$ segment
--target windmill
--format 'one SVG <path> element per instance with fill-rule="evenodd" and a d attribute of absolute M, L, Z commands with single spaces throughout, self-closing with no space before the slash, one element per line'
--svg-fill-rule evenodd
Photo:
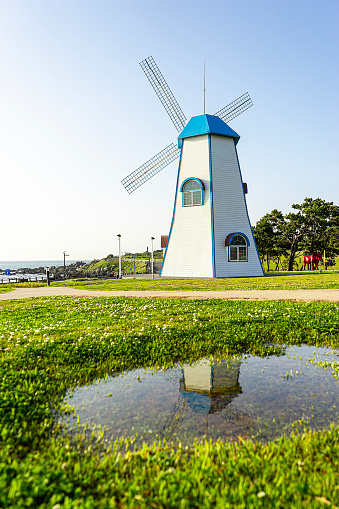
<path fill-rule="evenodd" d="M 153 58 L 149 57 L 139 63 L 159 98 L 179 134 L 177 145 L 173 142 L 121 181 L 129 195 L 180 156 L 172 222 L 160 275 L 170 277 L 223 277 L 264 276 L 248 215 L 245 195 L 248 186 L 243 183 L 236 148 L 240 136 L 226 124 L 254 104 L 247 92 L 213 115 L 201 115 L 194 117 L 188 122 L 185 116 Z"/>
<path fill-rule="evenodd" d="M 231 425 L 240 426 L 244 431 L 253 428 L 252 418 L 232 403 L 243 391 L 239 382 L 241 359 L 227 359 L 217 360 L 201 359 L 198 363 L 193 365 L 185 364 L 181 366 L 180 380 L 172 380 L 176 385 L 179 381 L 179 396 L 160 431 L 160 437 L 170 441 L 176 434 L 180 433 L 180 428 L 185 426 L 186 417 L 188 412 L 206 415 L 206 435 L 208 431 L 208 417 L 215 414 Z"/>

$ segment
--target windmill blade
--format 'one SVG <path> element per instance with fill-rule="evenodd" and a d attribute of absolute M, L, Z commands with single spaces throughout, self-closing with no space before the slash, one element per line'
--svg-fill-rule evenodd
<path fill-rule="evenodd" d="M 179 429 L 184 419 L 188 409 L 185 398 L 180 394 L 178 399 L 174 405 L 165 423 L 160 432 L 161 439 L 169 440 L 173 439 L 174 435 Z"/>
<path fill-rule="evenodd" d="M 180 154 L 180 150 L 176 145 L 172 143 L 167 147 L 137 169 L 126 177 L 121 181 L 124 186 L 129 194 L 130 194 L 173 161 L 178 158 Z"/>
<path fill-rule="evenodd" d="M 215 115 L 221 118 L 225 122 L 229 122 L 237 116 L 239 115 L 247 109 L 254 105 L 248 93 L 246 93 L 241 96 L 222 109 L 218 111 Z"/>
<path fill-rule="evenodd" d="M 140 65 L 145 74 L 159 98 L 169 116 L 178 132 L 181 132 L 185 126 L 187 122 L 186 118 L 169 87 L 152 56 L 151 56 L 140 62 Z"/>

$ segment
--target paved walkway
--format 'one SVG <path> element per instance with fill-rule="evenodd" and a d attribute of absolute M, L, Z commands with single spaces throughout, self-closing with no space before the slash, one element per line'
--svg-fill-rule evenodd
<path fill-rule="evenodd" d="M 237 290 L 215 291 L 100 291 L 82 290 L 69 287 L 38 287 L 36 288 L 16 288 L 11 292 L 0 294 L 0 301 L 4 300 L 19 299 L 35 297 L 58 296 L 96 297 L 100 296 L 121 297 L 165 298 L 210 299 L 208 298 L 218 299 L 239 300 L 243 299 L 248 300 L 283 300 L 302 301 L 306 302 L 311 301 L 318 301 L 339 302 L 339 290 L 335 289 L 284 290 Z"/>

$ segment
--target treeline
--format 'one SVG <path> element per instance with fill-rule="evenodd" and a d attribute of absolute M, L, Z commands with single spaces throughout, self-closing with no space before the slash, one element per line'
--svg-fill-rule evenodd
<path fill-rule="evenodd" d="M 283 267 L 283 260 L 288 260 L 284 267 L 290 272 L 295 268 L 295 258 L 300 255 L 326 252 L 326 266 L 335 265 L 335 258 L 339 253 L 339 207 L 332 203 L 319 199 L 305 198 L 303 204 L 292 204 L 293 212 L 284 215 L 281 211 L 275 209 L 263 216 L 256 224 L 253 230 L 258 249 L 263 265 L 266 260 L 267 272 L 271 262 L 275 263 L 275 271 Z"/>

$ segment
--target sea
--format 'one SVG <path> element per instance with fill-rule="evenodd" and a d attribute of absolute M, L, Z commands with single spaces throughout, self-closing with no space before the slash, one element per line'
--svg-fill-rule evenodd
<path fill-rule="evenodd" d="M 63 266 L 63 260 L 51 260 L 31 261 L 33 260 L 27 261 L 0 261 L 0 269 L 3 270 L 7 270 L 7 269 L 15 271 L 22 268 L 28 268 L 32 269 L 42 267 Z M 92 260 L 72 260 L 66 259 L 66 266 L 77 262 L 78 261 L 83 261 L 84 263 L 88 263 Z"/>
<path fill-rule="evenodd" d="M 0 261 L 0 270 L 3 271 L 10 270 L 11 274 L 17 272 L 17 270 L 25 268 L 32 269 L 42 267 L 63 266 L 63 260 L 40 260 L 34 261 L 30 260 L 18 261 Z M 66 259 L 66 266 L 67 266 L 78 261 L 82 261 L 87 263 L 91 260 L 72 260 Z"/>

